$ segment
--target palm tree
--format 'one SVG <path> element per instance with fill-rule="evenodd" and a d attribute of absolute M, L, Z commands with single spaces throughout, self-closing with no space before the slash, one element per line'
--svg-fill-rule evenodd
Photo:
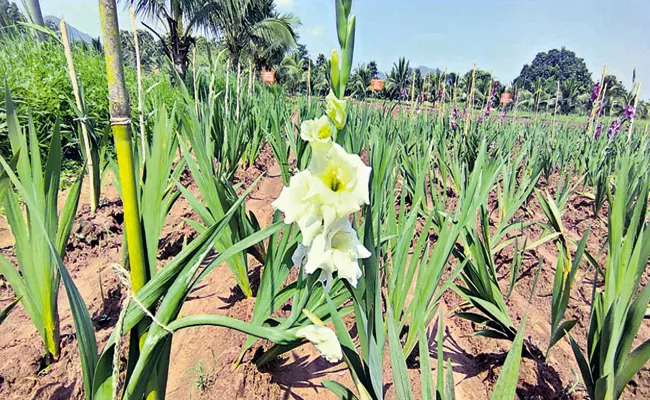
<path fill-rule="evenodd" d="M 361 99 L 365 99 L 370 89 L 371 81 L 373 79 L 372 72 L 365 64 L 362 64 L 354 70 L 351 81 L 350 90 L 353 96 Z"/>
<path fill-rule="evenodd" d="M 376 79 L 378 76 L 378 69 L 377 65 L 375 61 L 370 61 L 367 66 L 371 74 L 372 79 Z"/>
<path fill-rule="evenodd" d="M 579 84 L 574 78 L 566 80 L 560 84 L 560 88 L 559 111 L 563 114 L 568 114 L 575 111 L 583 105 L 585 104 L 589 97 L 589 93 L 584 93 Z"/>
<path fill-rule="evenodd" d="M 291 14 L 279 14 L 275 9 L 274 0 L 211 0 L 220 3 L 209 16 L 210 26 L 220 39 L 232 61 L 232 65 L 236 65 L 242 62 L 244 57 L 258 57 L 257 62 L 264 62 L 273 57 L 282 59 L 288 50 L 296 46 L 296 35 L 295 28 L 299 23 L 297 18 Z"/>
<path fill-rule="evenodd" d="M 409 65 L 409 61 L 402 57 L 398 61 L 397 63 L 394 63 L 391 71 L 388 75 L 385 88 L 391 99 L 400 99 L 405 91 L 408 93 L 412 71 Z"/>
<path fill-rule="evenodd" d="M 297 53 L 293 53 L 283 59 L 280 65 L 280 74 L 279 79 L 285 83 L 292 94 L 294 94 L 302 83 L 306 81 L 306 77 L 304 69 L 304 59 L 301 59 Z"/>
<path fill-rule="evenodd" d="M 192 47 L 195 43 L 195 38 L 192 33 L 194 29 L 208 28 L 207 16 L 217 7 L 217 1 L 211 0 L 206 1 L 194 0 L 171 0 L 167 1 L 155 0 L 118 0 L 128 2 L 130 6 L 134 7 L 135 15 L 159 22 L 166 30 L 164 37 L 150 26 L 143 22 L 146 27 L 160 39 L 164 53 L 172 62 L 179 75 L 184 79 L 189 63 L 189 55 Z"/>
<path fill-rule="evenodd" d="M 164 45 L 163 50 L 172 61 L 179 75 L 184 78 L 188 67 L 191 48 L 195 43 L 194 30 L 204 30 L 216 34 L 221 40 L 228 51 L 234 66 L 238 64 L 244 52 L 251 57 L 268 58 L 270 53 L 281 51 L 282 56 L 295 42 L 294 27 L 298 20 L 292 15 L 280 15 L 275 12 L 274 0 L 123 0 L 134 6 L 136 15 L 152 20 L 157 20 L 166 30 L 165 37 L 146 24 L 143 24 L 158 37 Z"/>

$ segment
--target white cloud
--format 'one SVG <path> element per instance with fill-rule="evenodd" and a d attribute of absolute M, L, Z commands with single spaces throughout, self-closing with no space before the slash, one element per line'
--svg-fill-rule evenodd
<path fill-rule="evenodd" d="M 293 6 L 294 1 L 292 0 L 276 0 L 275 2 L 278 7 L 288 9 L 288 8 L 292 8 Z"/>

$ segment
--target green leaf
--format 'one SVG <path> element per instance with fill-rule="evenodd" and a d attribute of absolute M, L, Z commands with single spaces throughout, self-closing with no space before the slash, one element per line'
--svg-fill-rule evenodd
<path fill-rule="evenodd" d="M 17 297 L 17 298 L 4 308 L 5 309 L 0 310 L 0 324 L 4 323 L 3 322 L 14 307 L 18 304 L 22 297 Z"/>
<path fill-rule="evenodd" d="M 594 399 L 594 384 L 589 364 L 580 348 L 569 334 L 569 340 L 581 373 L 582 378 L 586 389 L 590 397 Z"/>
<path fill-rule="evenodd" d="M 615 376 L 615 398 L 619 398 L 622 394 L 627 384 L 644 366 L 650 358 L 650 340 L 646 340 L 626 357 L 622 367 Z"/>
<path fill-rule="evenodd" d="M 397 398 L 400 399 L 413 399 L 413 396 L 405 358 L 402 349 L 393 315 L 392 309 L 389 304 L 387 307 L 387 317 L 388 333 L 391 367 L 393 375 Z"/>
<path fill-rule="evenodd" d="M 507 400 L 515 398 L 519 373 L 524 334 L 527 315 L 525 315 L 519 328 L 512 345 L 510 351 L 509 351 L 498 379 L 490 398 L 493 400 Z"/>
<path fill-rule="evenodd" d="M 357 400 L 357 398 L 353 392 L 349 389 L 340 383 L 332 380 L 327 380 L 320 383 L 325 387 L 337 396 L 342 400 Z"/>
<path fill-rule="evenodd" d="M 549 346 L 549 350 L 569 332 L 575 325 L 579 321 L 575 320 L 569 320 L 562 322 L 559 326 L 554 332 L 553 336 L 551 338 Z"/>
<path fill-rule="evenodd" d="M 447 374 L 447 380 L 445 389 L 444 394 L 445 392 L 444 400 L 455 400 L 455 386 L 451 361 L 452 360 L 448 359 L 446 364 Z"/>
<path fill-rule="evenodd" d="M 83 181 L 83 171 L 86 169 L 82 169 L 82 171 L 73 185 L 70 189 L 60 216 L 58 232 L 57 230 L 56 245 L 57 249 L 62 258 L 64 258 L 67 245 L 72 229 L 78 206 L 81 192 L 81 188 Z"/>
<path fill-rule="evenodd" d="M 419 332 L 419 356 L 420 362 L 421 388 L 421 400 L 434 400 L 433 377 L 431 370 L 431 363 L 429 353 L 429 344 L 425 330 L 421 329 Z M 438 343 L 439 348 L 442 348 L 442 342 Z"/>

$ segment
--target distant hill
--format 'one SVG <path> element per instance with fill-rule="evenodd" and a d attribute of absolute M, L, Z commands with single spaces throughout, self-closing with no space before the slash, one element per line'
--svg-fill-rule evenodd
<path fill-rule="evenodd" d="M 92 37 L 85 33 L 80 31 L 72 26 L 70 24 L 66 23 L 68 33 L 70 41 L 80 40 L 88 43 L 92 43 Z M 46 24 L 50 24 L 54 26 L 57 32 L 59 30 L 60 24 L 61 19 L 57 17 L 53 16 L 45 16 L 44 19 Z"/>
<path fill-rule="evenodd" d="M 419 68 L 421 70 L 422 76 L 424 76 L 431 72 L 434 73 L 440 73 L 440 70 L 437 68 L 432 69 L 426 66 L 418 66 L 414 68 L 417 69 Z"/>

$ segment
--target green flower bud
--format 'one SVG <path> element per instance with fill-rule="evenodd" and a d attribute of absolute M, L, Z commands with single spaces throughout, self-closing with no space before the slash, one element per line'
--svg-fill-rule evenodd
<path fill-rule="evenodd" d="M 341 85 L 342 92 L 347 84 L 348 80 L 352 67 L 355 39 L 356 17 L 352 15 L 348 24 L 347 41 L 347 45 L 343 48 L 342 53 L 342 58 L 341 79 L 340 77 Z"/>
<path fill-rule="evenodd" d="M 342 0 L 344 11 L 345 16 L 346 20 L 349 16 L 351 11 L 351 6 L 352 0 Z"/>
<path fill-rule="evenodd" d="M 326 109 L 326 113 L 332 121 L 337 129 L 340 131 L 345 127 L 347 118 L 346 109 L 347 101 L 338 99 L 334 94 L 335 93 L 330 92 L 326 98 L 327 105 Z"/>
<path fill-rule="evenodd" d="M 347 27 L 347 16 L 344 9 L 343 0 L 335 0 L 336 20 L 337 30 L 339 43 L 341 48 L 345 48 L 346 41 Z"/>
<path fill-rule="evenodd" d="M 331 58 L 331 82 L 334 93 L 338 96 L 339 92 L 340 84 L 340 80 L 339 76 L 340 72 L 339 65 L 339 54 L 337 50 L 333 48 Z"/>

